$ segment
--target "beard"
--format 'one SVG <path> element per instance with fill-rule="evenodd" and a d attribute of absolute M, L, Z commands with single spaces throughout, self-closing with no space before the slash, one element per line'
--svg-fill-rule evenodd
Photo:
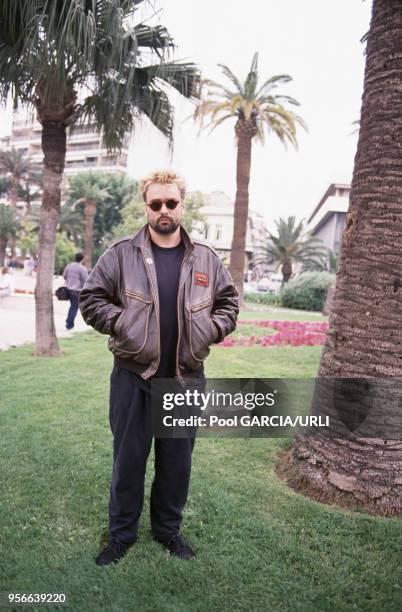
<path fill-rule="evenodd" d="M 156 232 L 161 235 L 168 235 L 174 233 L 179 226 L 180 222 L 167 217 L 160 217 L 156 222 L 152 221 L 151 223 L 149 220 L 149 224 L 152 228 Z M 161 223 L 162 220 L 166 222 L 161 224 Z"/>

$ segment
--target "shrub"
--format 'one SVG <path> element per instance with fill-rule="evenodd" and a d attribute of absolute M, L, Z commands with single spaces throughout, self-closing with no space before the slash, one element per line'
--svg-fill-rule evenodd
<path fill-rule="evenodd" d="M 58 233 L 56 237 L 55 271 L 56 274 L 62 274 L 64 269 L 66 265 L 74 260 L 74 256 L 77 250 L 74 244 L 67 236 L 64 232 L 62 233 Z"/>
<path fill-rule="evenodd" d="M 278 306 L 280 305 L 280 296 L 273 293 L 265 292 L 264 293 L 260 292 L 256 293 L 245 293 L 244 295 L 246 303 L 248 302 L 265 305 Z"/>
<path fill-rule="evenodd" d="M 282 292 L 281 299 L 281 303 L 283 307 L 312 311 L 322 311 L 328 289 L 335 282 L 335 275 L 327 272 L 306 272 L 301 274 L 287 283 Z"/>

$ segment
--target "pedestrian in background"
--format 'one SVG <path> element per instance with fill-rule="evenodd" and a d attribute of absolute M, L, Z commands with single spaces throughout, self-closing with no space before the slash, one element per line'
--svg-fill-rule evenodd
<path fill-rule="evenodd" d="M 0 297 L 4 297 L 12 295 L 13 291 L 13 280 L 11 275 L 7 266 L 4 266 L 1 271 L 0 280 Z"/>
<path fill-rule="evenodd" d="M 82 253 L 76 253 L 74 262 L 69 263 L 65 268 L 63 274 L 65 281 L 65 286 L 67 290 L 70 303 L 70 307 L 68 313 L 66 321 L 66 329 L 69 330 L 74 328 L 74 323 L 78 308 L 78 303 L 79 295 L 88 277 L 88 271 L 82 263 L 84 256 Z"/>

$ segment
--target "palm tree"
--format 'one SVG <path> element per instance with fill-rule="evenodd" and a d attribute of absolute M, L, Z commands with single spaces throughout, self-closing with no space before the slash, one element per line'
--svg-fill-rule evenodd
<path fill-rule="evenodd" d="M 64 233 L 69 239 L 73 241 L 76 246 L 80 245 L 85 232 L 84 221 L 80 212 L 67 202 L 61 207 L 61 209 L 57 231 L 59 233 Z"/>
<path fill-rule="evenodd" d="M 19 221 L 18 221 L 15 209 L 10 206 L 4 204 L 0 204 L 0 266 L 4 266 L 7 244 L 10 238 L 15 238 L 16 235 L 19 228 Z"/>
<path fill-rule="evenodd" d="M 31 212 L 33 203 L 41 199 L 43 190 L 43 179 L 42 172 L 34 170 L 31 170 L 18 187 L 18 198 L 25 202 L 25 215 L 29 215 Z"/>
<path fill-rule="evenodd" d="M 287 283 L 293 274 L 293 263 L 312 264 L 327 257 L 328 252 L 320 239 L 303 236 L 304 231 L 303 222 L 297 223 L 295 216 L 291 216 L 286 219 L 281 218 L 275 221 L 277 231 L 276 236 L 268 231 L 268 243 L 264 250 L 263 258 L 266 264 L 275 264 L 282 269 L 283 283 Z"/>
<path fill-rule="evenodd" d="M 338 255 L 332 250 L 328 249 L 326 256 L 312 259 L 311 261 L 307 261 L 303 266 L 303 271 L 324 271 L 329 272 L 335 274 L 338 268 Z"/>
<path fill-rule="evenodd" d="M 400 185 L 402 181 L 399 126 L 402 122 L 402 99 L 400 90 L 402 77 L 402 3 L 398 0 L 374 0 L 370 28 L 367 39 L 366 61 L 359 136 L 350 196 L 350 204 L 341 249 L 333 305 L 329 321 L 330 328 L 322 355 L 312 409 L 335 416 L 327 435 L 315 432 L 310 435 L 298 434 L 293 449 L 293 483 L 301 490 L 322 501 L 367 508 L 370 512 L 388 516 L 402 514 L 402 451 L 401 440 L 402 316 L 401 300 L 402 290 L 401 272 L 402 220 Z M 364 420 L 366 415 L 375 413 L 379 428 L 375 432 L 371 426 L 372 418 Z M 386 426 L 393 430 L 386 440 Z M 335 403 L 337 415 L 331 408 Z"/>
<path fill-rule="evenodd" d="M 260 85 L 258 69 L 258 53 L 255 52 L 249 72 L 244 82 L 237 78 L 227 66 L 220 64 L 223 74 L 230 82 L 230 88 L 210 80 L 204 81 L 204 92 L 193 116 L 202 128 L 204 118 L 210 116 L 209 126 L 213 129 L 228 119 L 236 119 L 235 132 L 237 140 L 237 185 L 234 214 L 234 226 L 229 269 L 239 292 L 240 303 L 243 303 L 244 260 L 249 201 L 248 192 L 250 173 L 252 140 L 256 137 L 263 143 L 266 135 L 274 134 L 284 145 L 288 142 L 297 148 L 296 130 L 297 124 L 305 127 L 301 118 L 290 110 L 286 105 L 300 105 L 294 98 L 275 93 L 276 86 L 291 82 L 291 77 L 287 75 L 273 76 Z"/>
<path fill-rule="evenodd" d="M 9 194 L 11 187 L 11 179 L 8 177 L 0 176 L 0 197 L 4 195 L 5 195 Z"/>
<path fill-rule="evenodd" d="M 79 211 L 72 207 L 71 203 L 67 202 L 61 206 L 57 229 L 57 234 L 65 234 L 69 240 L 73 241 L 76 246 L 80 247 L 84 233 L 84 224 L 82 216 Z M 40 219 L 41 215 L 40 206 L 34 203 L 29 213 L 24 219 L 25 231 L 36 235 L 39 233 L 40 225 Z"/>
<path fill-rule="evenodd" d="M 94 219 L 96 213 L 97 205 L 107 199 L 110 194 L 107 188 L 100 187 L 99 182 L 103 177 L 103 173 L 95 172 L 83 172 L 71 177 L 69 184 L 69 196 L 73 201 L 73 207 L 84 203 L 84 218 L 85 232 L 84 255 L 84 261 L 87 268 L 91 269 L 92 265 L 93 245 L 94 245 L 93 236 Z"/>
<path fill-rule="evenodd" d="M 32 163 L 29 157 L 22 150 L 18 150 L 13 147 L 9 150 L 0 151 L 0 172 L 5 175 L 10 177 L 11 182 L 9 194 L 10 202 L 14 209 L 16 209 L 21 181 L 28 178 L 32 171 Z"/>
<path fill-rule="evenodd" d="M 20 103 L 33 107 L 42 126 L 42 147 L 44 155 L 43 190 L 39 242 L 39 264 L 35 291 L 36 305 L 36 355 L 59 354 L 53 316 L 52 277 L 54 271 L 56 230 L 60 211 L 61 184 L 65 162 L 67 127 L 78 121 L 86 123 L 93 122 L 101 130 L 108 150 L 120 149 L 124 137 L 139 117 L 146 116 L 171 142 L 173 126 L 173 109 L 166 92 L 166 86 L 170 86 L 190 100 L 197 94 L 199 75 L 193 64 L 170 61 L 167 54 L 174 42 L 163 26 L 151 27 L 142 23 L 135 25 L 137 7 L 143 0 L 98 0 L 92 3 L 79 0 L 2 0 L 0 7 L 0 99 L 5 101 L 10 93 L 15 104 Z"/>

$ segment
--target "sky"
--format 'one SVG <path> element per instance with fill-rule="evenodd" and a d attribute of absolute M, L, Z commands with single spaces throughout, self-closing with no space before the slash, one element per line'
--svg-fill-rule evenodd
<path fill-rule="evenodd" d="M 269 227 L 280 216 L 296 215 L 299 219 L 308 217 L 331 182 L 350 182 L 357 142 L 356 126 L 352 125 L 360 116 L 364 71 L 364 45 L 359 41 L 369 28 L 371 2 L 359 0 L 249 0 L 205 0 L 201 2 L 177 0 L 156 0 L 153 5 L 156 14 L 153 20 L 167 26 L 177 45 L 175 58 L 190 60 L 199 65 L 205 77 L 224 83 L 225 78 L 217 64 L 227 64 L 239 77 L 246 77 L 255 51 L 259 53 L 259 73 L 264 80 L 275 74 L 289 74 L 294 80 L 281 88 L 283 92 L 296 98 L 302 106 L 295 109 L 307 123 L 309 133 L 299 132 L 299 150 L 286 149 L 272 137 L 263 146 L 253 143 L 250 189 L 250 207 L 264 215 Z M 164 142 L 148 127 L 141 130 L 130 156 L 130 168 L 134 175 L 141 175 L 156 167 L 171 166 L 184 175 L 191 189 L 207 192 L 220 189 L 234 199 L 236 187 L 235 179 L 236 145 L 234 134 L 235 119 L 229 120 L 209 135 L 207 130 L 199 136 L 192 120 L 182 121 L 193 113 L 191 104 L 178 102 L 174 155 L 171 162 Z M 150 15 L 149 5 L 144 11 Z"/>
<path fill-rule="evenodd" d="M 201 69 L 203 77 L 226 83 L 218 64 L 227 64 L 236 75 L 244 79 L 249 69 L 254 53 L 259 52 L 259 72 L 263 81 L 276 74 L 289 74 L 293 80 L 276 91 L 291 96 L 300 101 L 300 107 L 295 109 L 307 123 L 308 131 L 299 130 L 299 150 L 287 149 L 273 137 L 268 138 L 264 146 L 253 142 L 250 188 L 250 207 L 263 215 L 269 227 L 273 228 L 274 219 L 295 215 L 298 219 L 308 217 L 331 182 L 350 182 L 357 143 L 356 127 L 352 123 L 359 119 L 364 75 L 364 45 L 359 41 L 369 28 L 371 2 L 359 0 L 302 0 L 205 0 L 200 1 L 154 0 L 142 4 L 139 13 L 150 24 L 159 23 L 166 26 L 176 42 L 175 59 L 195 62 Z M 211 134 L 206 131 L 198 135 L 198 130 L 191 119 L 193 105 L 174 96 L 176 106 L 174 151 L 172 157 L 163 137 L 147 122 L 137 126 L 130 151 L 128 172 L 136 179 L 157 168 L 173 168 L 185 178 L 189 189 L 205 192 L 224 191 L 234 200 L 236 188 L 236 143 L 234 135 L 234 119 L 226 122 Z M 9 131 L 9 114 L 1 112 L 0 136 Z"/>

